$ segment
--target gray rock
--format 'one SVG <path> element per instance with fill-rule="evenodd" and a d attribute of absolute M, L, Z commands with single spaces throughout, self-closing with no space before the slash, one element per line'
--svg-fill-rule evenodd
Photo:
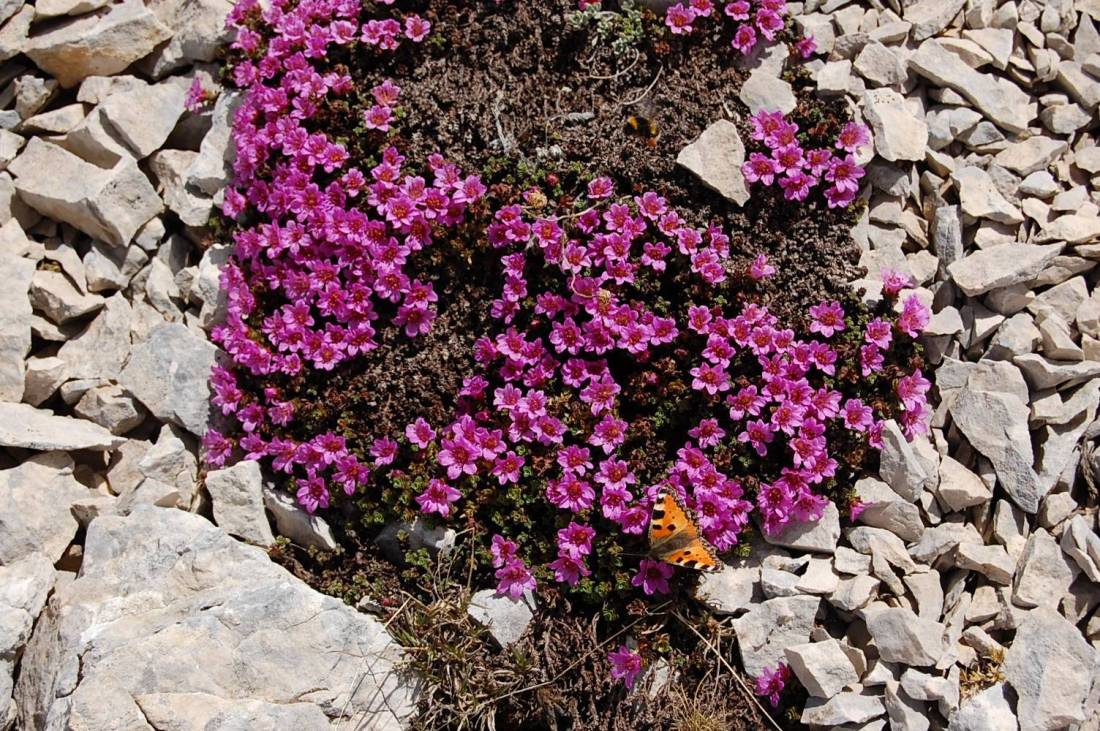
<path fill-rule="evenodd" d="M 916 502 L 923 489 L 934 485 L 934 477 L 929 475 L 924 464 L 917 455 L 912 446 L 894 421 L 890 420 L 884 424 L 882 435 L 883 445 L 880 457 L 880 474 L 884 481 L 905 501 Z"/>
<path fill-rule="evenodd" d="M 183 427 L 192 433 L 201 436 L 207 431 L 210 414 L 208 377 L 220 351 L 184 325 L 177 323 L 164 323 L 154 328 L 147 340 L 134 348 L 130 358 L 119 377 L 119 383 L 134 395 L 157 417 Z"/>
<path fill-rule="evenodd" d="M 100 314 L 78 335 L 64 344 L 58 352 L 58 357 L 66 364 L 69 379 L 97 379 L 112 380 L 117 379 L 130 352 L 133 311 L 127 298 L 120 292 L 107 299 Z"/>
<path fill-rule="evenodd" d="M 952 172 L 952 179 L 958 188 L 961 207 L 964 213 L 975 219 L 986 218 L 997 222 L 1011 225 L 1024 222 L 1024 218 L 1020 210 L 1007 201 L 998 189 L 987 171 L 974 166 L 967 166 Z"/>
<path fill-rule="evenodd" d="M 792 522 L 774 535 L 763 534 L 764 539 L 771 545 L 798 550 L 830 554 L 835 552 L 840 533 L 839 512 L 831 502 L 825 509 L 819 521 L 802 523 Z"/>
<path fill-rule="evenodd" d="M 1019 559 L 1013 586 L 1013 602 L 1020 607 L 1033 607 L 1042 606 L 1055 610 L 1079 572 L 1077 565 L 1061 551 L 1057 542 L 1046 530 L 1036 529 L 1029 538 Z"/>
<path fill-rule="evenodd" d="M 310 588 L 270 561 L 261 549 L 240 543 L 201 517 L 174 510 L 139 507 L 128 517 L 102 516 L 89 525 L 80 576 L 52 595 L 26 650 L 15 696 L 22 727 L 82 728 L 148 728 L 147 707 L 159 718 L 170 717 L 171 728 L 203 728 L 212 708 L 223 706 L 260 717 L 233 727 L 276 728 L 289 717 L 319 719 L 316 711 L 307 716 L 295 712 L 301 704 L 314 706 L 333 726 L 350 723 L 377 729 L 401 729 L 412 714 L 416 691 L 395 671 L 401 652 L 378 621 Z M 156 672 L 149 672 L 154 657 Z"/>
<path fill-rule="evenodd" d="M 42 451 L 60 450 L 65 451 L 86 449 L 96 451 L 110 450 L 120 445 L 124 440 L 113 435 L 103 427 L 78 419 L 55 415 L 51 411 L 37 409 L 27 404 L 0 403 L 0 446 L 17 447 Z"/>
<path fill-rule="evenodd" d="M 706 604 L 711 610 L 720 614 L 734 614 L 748 609 L 755 599 L 759 599 L 757 588 L 761 578 L 760 561 L 761 551 L 754 550 L 748 558 L 739 558 L 725 565 L 721 571 L 702 573 L 695 597 Z"/>
<path fill-rule="evenodd" d="M 1041 243 L 1053 241 L 1063 241 L 1070 244 L 1084 244 L 1100 236 L 1100 219 L 1095 215 L 1090 216 L 1070 214 L 1057 216 L 1051 222 L 1041 225 L 1041 231 L 1035 238 L 1036 242 Z"/>
<path fill-rule="evenodd" d="M 194 194 L 186 186 L 186 175 L 200 153 L 184 150 L 161 150 L 150 157 L 150 167 L 157 179 L 167 207 L 179 216 L 180 220 L 186 225 L 195 227 L 207 225 L 213 208 L 213 199 Z"/>
<path fill-rule="evenodd" d="M 1011 584 L 1016 562 L 1003 547 L 994 545 L 983 545 L 972 543 L 961 543 L 956 547 L 955 565 L 961 568 L 972 570 L 982 574 L 995 583 L 1003 585 Z"/>
<path fill-rule="evenodd" d="M 928 138 L 928 127 L 924 120 L 917 117 L 907 108 L 904 97 L 891 89 L 876 89 L 865 92 L 863 103 L 865 116 L 873 131 L 875 149 L 879 156 L 890 161 L 904 160 L 911 161 L 924 161 Z"/>
<path fill-rule="evenodd" d="M 865 618 L 868 631 L 873 639 L 881 657 L 888 662 L 896 662 L 911 666 L 931 666 L 936 664 L 944 654 L 944 624 L 921 618 L 908 609 L 899 607 L 867 611 Z"/>
<path fill-rule="evenodd" d="M 779 111 L 787 115 L 797 107 L 797 100 L 789 83 L 778 77 L 775 71 L 765 68 L 759 68 L 753 72 L 743 84 L 739 93 L 739 98 L 749 109 L 754 114 L 760 110 L 773 111 Z"/>
<path fill-rule="evenodd" d="M 190 292 L 191 298 L 201 303 L 200 322 L 204 327 L 210 327 L 223 321 L 226 311 L 226 295 L 220 284 L 221 273 L 230 256 L 231 248 L 225 245 L 214 245 L 205 251 L 199 265 L 198 274 Z"/>
<path fill-rule="evenodd" d="M 866 45 L 857 57 L 854 63 L 854 68 L 857 73 L 869 82 L 871 86 L 880 87 L 896 87 L 904 83 L 908 74 L 906 65 L 895 53 L 880 42 L 874 41 Z"/>
<path fill-rule="evenodd" d="M 1066 362 L 1051 361 L 1033 352 L 1013 357 L 1013 363 L 1020 368 L 1032 389 L 1039 391 L 1056 388 L 1064 389 L 1100 375 L 1100 362 L 1096 361 Z"/>
<path fill-rule="evenodd" d="M 806 643 L 809 638 L 821 600 L 817 597 L 805 596 L 791 596 L 771 599 L 751 606 L 747 613 L 733 621 L 733 626 L 738 638 L 738 646 L 745 671 L 751 676 L 757 677 L 767 668 L 773 668 L 780 662 L 785 661 L 785 648 Z"/>
<path fill-rule="evenodd" d="M 142 226 L 163 209 L 163 205 L 148 180 L 133 160 L 121 160 L 112 168 L 104 169 L 86 162 L 59 146 L 34 138 L 8 169 L 16 176 L 15 187 L 23 201 L 44 215 L 69 224 L 98 240 L 117 246 L 125 246 Z"/>
<path fill-rule="evenodd" d="M 890 531 L 906 542 L 911 542 L 919 539 L 924 530 L 918 506 L 900 498 L 898 494 L 885 483 L 873 478 L 864 478 L 857 481 L 855 488 L 859 501 L 865 506 L 857 519 L 860 523 Z"/>
<path fill-rule="evenodd" d="M 485 626 L 501 647 L 508 647 L 520 639 L 533 619 L 533 612 L 528 602 L 533 600 L 529 595 L 517 600 L 506 596 L 498 596 L 493 588 L 477 592 L 472 596 L 467 609 L 468 614 L 481 625 Z"/>
<path fill-rule="evenodd" d="M 958 711 L 951 715 L 948 727 L 949 731 L 1016 731 L 1019 727 L 1009 699 L 1006 683 L 1000 682 L 981 691 L 961 703 Z"/>
<path fill-rule="evenodd" d="M 1092 528 L 1084 516 L 1077 515 L 1068 524 L 1063 532 L 1060 545 L 1063 552 L 1072 558 L 1091 581 L 1100 583 L 1100 538 Z"/>
<path fill-rule="evenodd" d="M 81 398 L 74 408 L 74 413 L 81 418 L 87 419 L 105 428 L 113 434 L 122 435 L 139 426 L 144 420 L 144 411 L 130 395 L 119 385 L 108 385 L 89 389 Z"/>
<path fill-rule="evenodd" d="M 107 246 L 97 241 L 93 241 L 90 249 L 83 259 L 89 292 L 98 293 L 111 290 L 123 290 L 150 259 L 139 246 L 130 246 L 123 249 Z"/>
<path fill-rule="evenodd" d="M 969 100 L 988 118 L 1002 128 L 1013 132 L 1024 133 L 1036 116 L 1037 106 L 1028 94 L 1006 79 L 976 71 L 936 40 L 926 40 L 909 60 L 910 68 L 939 85 L 951 89 Z M 924 4 L 942 6 L 937 0 L 924 0 Z"/>
<path fill-rule="evenodd" d="M 66 88 L 74 86 L 90 75 L 114 75 L 150 52 L 157 44 L 171 37 L 171 33 L 140 0 L 125 0 L 103 13 L 95 13 L 66 21 L 34 36 L 23 50 L 38 67 L 55 77 Z"/>
<path fill-rule="evenodd" d="M 51 562 L 59 560 L 75 536 L 78 528 L 77 522 L 70 513 L 70 504 L 88 496 L 91 492 L 73 478 L 73 461 L 64 453 L 49 453 L 34 456 L 13 469 L 0 471 L 0 565 L 6 565 L 37 552 L 44 554 Z"/>
<path fill-rule="evenodd" d="M 964 251 L 962 236 L 962 226 L 958 206 L 940 206 L 935 211 L 932 232 L 932 246 L 942 266 L 946 267 L 963 257 Z"/>
<path fill-rule="evenodd" d="M 202 140 L 198 158 L 194 160 L 187 174 L 187 184 L 206 195 L 213 196 L 229 181 L 235 156 L 235 147 L 232 142 L 231 133 L 233 115 L 242 101 L 241 93 L 222 93 L 215 103 L 211 119 L 211 128 Z"/>
<path fill-rule="evenodd" d="M 11 696 L 15 664 L 21 657 L 24 645 L 30 636 L 33 624 L 43 607 L 54 582 L 56 573 L 50 560 L 39 553 L 35 553 L 6 566 L 0 566 L 0 728 L 9 729 L 14 723 L 15 710 Z"/>
<path fill-rule="evenodd" d="M 940 481 L 935 494 L 948 511 L 958 511 L 988 502 L 992 497 L 992 491 L 977 475 L 949 456 L 945 455 L 940 462 Z"/>
<path fill-rule="evenodd" d="M 186 81 L 181 78 L 159 84 L 137 87 L 128 91 L 109 95 L 99 107 L 107 123 L 135 159 L 141 160 L 161 148 L 183 114 L 186 91 Z"/>
<path fill-rule="evenodd" d="M 1068 150 L 1068 144 L 1064 141 L 1041 136 L 1034 136 L 1025 141 L 1010 145 L 1003 150 L 994 157 L 994 162 L 1002 167 L 1006 168 L 1024 176 L 1043 170 Z"/>
<path fill-rule="evenodd" d="M 1054 610 L 1041 607 L 1029 612 L 1017 630 L 1015 638 L 1005 657 L 1003 669 L 1007 682 L 1018 694 L 1017 711 L 1022 729 L 1038 731 L 1051 731 L 1086 720 L 1084 704 L 1089 694 L 1096 654 L 1075 627 Z"/>
<path fill-rule="evenodd" d="M 63 273 L 41 268 L 33 273 L 29 293 L 30 302 L 34 310 L 41 313 L 52 322 L 60 325 L 93 312 L 103 307 L 105 300 L 101 297 L 80 292 Z"/>
<path fill-rule="evenodd" d="M 197 493 L 198 459 L 185 441 L 185 434 L 174 425 L 167 424 L 162 427 L 155 444 L 149 448 L 138 460 L 137 467 L 145 482 L 155 481 L 168 487 L 154 502 L 160 502 L 184 509 L 191 509 Z M 175 502 L 168 502 L 162 498 L 172 491 L 176 497 Z M 150 485 L 146 485 L 146 498 L 152 490 Z M 142 480 L 132 483 L 140 489 Z"/>
<path fill-rule="evenodd" d="M 862 724 L 885 714 L 886 710 L 883 700 L 878 697 L 862 695 L 852 692 L 845 692 L 837 695 L 826 701 L 811 699 L 807 702 L 800 721 L 806 725 L 834 728 L 847 724 Z"/>
<path fill-rule="evenodd" d="M 247 542 L 264 547 L 272 546 L 275 541 L 265 514 L 263 500 L 263 479 L 259 462 L 245 460 L 225 469 L 211 471 L 207 474 L 205 484 L 211 498 L 214 520 L 223 530 Z"/>
<path fill-rule="evenodd" d="M 26 365 L 25 383 L 22 400 L 33 406 L 38 406 L 52 396 L 57 390 L 68 378 L 67 364 L 57 356 L 48 357 L 33 357 L 27 360 Z"/>
<path fill-rule="evenodd" d="M 208 62 L 216 60 L 218 52 L 232 37 L 231 30 L 226 27 L 226 18 L 233 5 L 227 0 L 154 0 L 147 5 L 172 32 L 172 38 L 152 55 L 150 74 L 158 78 L 168 72 L 193 61 Z"/>
<path fill-rule="evenodd" d="M 272 515 L 275 521 L 277 532 L 299 545 L 308 548 L 312 547 L 324 551 L 333 551 L 338 547 L 328 523 L 321 517 L 315 514 L 310 514 L 301 507 L 292 496 L 275 490 L 265 485 L 263 489 L 264 506 Z"/>
<path fill-rule="evenodd" d="M 949 409 L 956 425 L 973 447 L 991 461 L 1001 484 L 1015 503 L 1030 514 L 1038 510 L 1041 493 L 1038 477 L 1032 467 L 1034 458 L 1028 427 L 1029 409 L 1015 397 L 1006 394 L 977 391 L 967 388 L 961 392 Z"/>
<path fill-rule="evenodd" d="M 786 648 L 785 655 L 787 663 L 811 696 L 819 698 L 830 698 L 850 686 L 858 684 L 860 676 L 848 655 L 836 639 L 829 639 L 825 641 L 808 643 Z"/>
<path fill-rule="evenodd" d="M 931 725 L 927 704 L 912 698 L 897 682 L 887 681 L 885 689 L 884 702 L 890 724 L 891 731 L 927 731 Z"/>
<path fill-rule="evenodd" d="M 965 0 L 921 0 L 905 8 L 904 19 L 913 25 L 910 32 L 911 38 L 915 41 L 921 41 L 936 35 L 945 28 L 960 12 L 966 4 Z"/>
<path fill-rule="evenodd" d="M 1058 84 L 1069 93 L 1071 97 L 1087 110 L 1094 112 L 1100 103 L 1100 87 L 1097 83 L 1096 77 L 1083 71 L 1082 65 L 1070 60 L 1065 60 L 1058 64 L 1056 79 Z"/>
<path fill-rule="evenodd" d="M 707 127 L 696 140 L 681 150 L 677 158 L 677 164 L 692 172 L 708 187 L 739 206 L 747 202 L 750 196 L 741 168 L 745 160 L 745 149 L 734 124 L 727 120 L 718 120 Z"/>
<path fill-rule="evenodd" d="M 0 290 L 0 401 L 20 401 L 24 396 L 25 374 L 24 360 L 30 351 L 32 307 L 27 297 L 35 270 L 35 262 L 5 253 L 0 253 L 0 278 L 5 284 Z"/>

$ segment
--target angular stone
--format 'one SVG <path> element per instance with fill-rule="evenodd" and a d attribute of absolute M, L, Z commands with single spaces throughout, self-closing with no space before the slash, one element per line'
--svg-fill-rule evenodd
<path fill-rule="evenodd" d="M 1007 585 L 1011 583 L 1016 563 L 1003 547 L 992 545 L 987 546 L 971 543 L 960 543 L 956 549 L 955 565 L 961 568 L 977 571 L 985 576 L 992 582 L 1003 585 Z"/>
<path fill-rule="evenodd" d="M 1060 545 L 1063 552 L 1072 558 L 1091 581 L 1100 584 L 1100 538 L 1092 528 L 1084 516 L 1077 515 L 1068 524 L 1063 532 Z"/>
<path fill-rule="evenodd" d="M 1075 563 L 1063 553 L 1053 537 L 1044 529 L 1036 529 L 1029 538 L 1019 561 L 1013 585 L 1013 603 L 1024 608 L 1041 606 L 1055 610 L 1080 571 Z"/>
<path fill-rule="evenodd" d="M 1046 169 L 1050 164 L 1068 150 L 1068 144 L 1063 140 L 1057 140 L 1042 136 L 1035 136 L 1024 141 L 1008 146 L 994 157 L 994 162 L 1002 167 L 1006 168 L 1024 176 Z"/>
<path fill-rule="evenodd" d="M 901 499 L 898 494 L 885 483 L 873 478 L 863 478 L 856 482 L 855 489 L 859 501 L 864 505 L 857 522 L 890 531 L 906 542 L 911 542 L 919 539 L 924 530 L 919 509 L 914 503 Z"/>
<path fill-rule="evenodd" d="M 84 393 L 74 408 L 74 413 L 81 418 L 89 420 L 105 428 L 113 434 L 122 435 L 139 426 L 144 420 L 144 411 L 119 385 L 107 385 L 91 389 Z"/>
<path fill-rule="evenodd" d="M 1024 222 L 1024 217 L 1018 209 L 1007 201 L 997 188 L 989 173 L 977 167 L 967 166 L 955 171 L 952 178 L 959 190 L 960 203 L 964 213 L 975 219 L 985 218 L 1004 224 L 1016 224 Z"/>
<path fill-rule="evenodd" d="M 847 724 L 861 724 L 885 714 L 886 709 L 883 700 L 877 697 L 862 695 L 853 692 L 839 693 L 827 701 L 812 699 L 807 702 L 801 717 L 801 723 L 817 727 L 837 728 Z"/>
<path fill-rule="evenodd" d="M 25 359 L 31 348 L 31 323 L 33 312 L 28 295 L 35 269 L 35 262 L 10 254 L 0 252 L 0 280 L 5 284 L 0 290 L 0 401 L 19 401 L 23 398 L 25 382 Z"/>
<path fill-rule="evenodd" d="M 498 596 L 493 588 L 476 592 L 471 598 L 467 611 L 474 620 L 486 627 L 501 647 L 507 647 L 520 640 L 533 618 L 533 613 L 527 601 L 534 601 L 525 597 L 517 600 L 507 596 Z"/>
<path fill-rule="evenodd" d="M 42 451 L 58 450 L 67 451 L 86 449 L 96 451 L 110 450 L 120 445 L 124 440 L 113 435 L 104 428 L 86 421 L 55 415 L 51 411 L 37 409 L 27 404 L 0 403 L 0 446 L 18 447 Z"/>
<path fill-rule="evenodd" d="M 926 731 L 930 728 L 929 711 L 926 704 L 910 697 L 907 692 L 896 683 L 887 681 L 884 698 L 891 731 Z"/>
<path fill-rule="evenodd" d="M 825 641 L 802 644 L 786 648 L 785 653 L 786 661 L 811 696 L 819 698 L 830 698 L 850 686 L 857 684 L 860 678 L 851 660 L 838 641 L 833 638 Z"/>
<path fill-rule="evenodd" d="M 178 425 L 199 436 L 207 431 L 210 414 L 208 378 L 220 351 L 214 346 L 180 323 L 163 323 L 154 328 L 147 340 L 134 348 L 128 362 L 120 374 L 119 383 L 133 394 L 157 417 Z"/>
<path fill-rule="evenodd" d="M 713 611 L 722 614 L 735 614 L 749 608 L 755 599 L 759 599 L 757 587 L 761 576 L 760 566 L 762 557 L 770 551 L 780 551 L 758 543 L 747 558 L 728 559 L 720 571 L 704 573 L 701 577 L 695 596 Z"/>
<path fill-rule="evenodd" d="M 174 500 L 165 504 L 191 509 L 197 490 L 198 462 L 196 456 L 184 440 L 185 434 L 176 427 L 166 423 L 161 429 L 156 442 L 138 460 L 137 467 L 145 483 L 156 481 L 167 488 L 163 493 L 171 492 L 176 496 Z M 134 481 L 135 488 L 141 488 L 140 481 Z M 128 497 L 128 493 L 123 493 L 122 498 Z M 147 486 L 146 493 L 150 491 Z"/>
<path fill-rule="evenodd" d="M 779 111 L 787 115 L 797 107 L 797 99 L 794 94 L 790 83 L 778 77 L 776 72 L 766 68 L 760 68 L 753 72 L 743 84 L 739 93 L 740 100 L 749 108 L 750 112 L 754 114 L 761 110 L 770 111 Z"/>
<path fill-rule="evenodd" d="M 51 563 L 60 559 L 79 530 L 77 522 L 70 513 L 70 506 L 74 501 L 87 497 L 91 492 L 73 478 L 73 462 L 68 455 L 61 453 L 48 453 L 34 456 L 13 469 L 0 471 L 0 565 L 6 565 L 40 551 Z"/>
<path fill-rule="evenodd" d="M 126 92 L 112 94 L 99 106 L 107 123 L 135 159 L 142 159 L 159 149 L 163 145 L 183 114 L 186 92 L 185 83 L 182 79 L 136 88 Z"/>
<path fill-rule="evenodd" d="M 226 25 L 226 18 L 233 5 L 227 0 L 153 0 L 147 5 L 172 32 L 171 40 L 151 55 L 154 60 L 150 74 L 158 78 L 170 71 L 194 61 L 207 62 L 216 60 L 218 52 L 232 37 L 232 31 Z"/>
<path fill-rule="evenodd" d="M 162 210 L 163 205 L 148 180 L 133 160 L 122 160 L 110 169 L 104 169 L 86 162 L 60 147 L 34 138 L 8 169 L 16 176 L 15 187 L 23 201 L 44 215 L 69 224 L 98 240 L 117 246 L 125 246 L 143 225 Z"/>
<path fill-rule="evenodd" d="M 1026 615 L 1006 655 L 1003 668 L 1006 680 L 1018 694 L 1017 711 L 1022 729 L 1038 731 L 1052 731 L 1086 720 L 1084 705 L 1091 686 L 1096 653 L 1075 627 L 1055 611 L 1040 606 Z"/>
<path fill-rule="evenodd" d="M 1015 731 L 1019 726 L 1008 696 L 1008 688 L 1003 681 L 981 691 L 961 703 L 958 711 L 951 715 L 948 731 Z"/>
<path fill-rule="evenodd" d="M 718 120 L 707 127 L 696 140 L 681 150 L 677 158 L 677 164 L 692 172 L 708 187 L 739 206 L 744 205 L 750 196 L 741 168 L 745 160 L 745 149 L 734 124 L 726 120 Z"/>
<path fill-rule="evenodd" d="M 176 214 L 185 225 L 197 227 L 207 225 L 213 208 L 213 200 L 195 194 L 186 187 L 185 176 L 199 153 L 185 150 L 162 150 L 153 154 L 149 160 L 150 167 L 157 179 L 161 193 L 168 208 Z M 737 169 L 740 176 L 740 166 Z"/>
<path fill-rule="evenodd" d="M 972 102 L 989 119 L 1002 128 L 1013 132 L 1024 133 L 1036 116 L 1037 106 L 1030 96 L 1007 79 L 977 72 L 936 40 L 926 40 L 909 60 L 910 68 L 939 85 L 950 88 Z M 927 5 L 942 5 L 938 0 L 923 0 Z"/>
<path fill-rule="evenodd" d="M 905 8 L 904 20 L 912 24 L 910 35 L 913 41 L 921 41 L 936 35 L 945 28 L 961 12 L 967 0 L 921 0 Z"/>
<path fill-rule="evenodd" d="M 226 93 L 220 94 L 213 109 L 210 129 L 202 140 L 198 157 L 192 164 L 187 174 L 187 185 L 208 196 L 213 196 L 229 182 L 235 155 L 235 147 L 231 137 L 233 115 L 242 101 L 242 93 Z"/>
<path fill-rule="evenodd" d="M 1051 361 L 1037 354 L 1029 353 L 1014 357 L 1012 362 L 1020 368 L 1032 388 L 1038 391 L 1056 388 L 1067 388 L 1100 375 L 1100 362 L 1094 361 L 1068 362 Z"/>
<path fill-rule="evenodd" d="M 220 704 L 242 711 L 247 704 L 263 715 L 236 728 L 325 728 L 352 720 L 366 728 L 403 728 L 414 711 L 415 691 L 396 671 L 401 652 L 381 623 L 334 598 L 317 593 L 272 562 L 261 549 L 238 542 L 201 517 L 181 511 L 138 506 L 129 517 L 102 516 L 89 524 L 79 578 L 55 590 L 26 650 L 15 695 L 20 721 L 25 728 L 40 728 L 48 717 L 59 728 L 150 728 L 146 707 L 169 719 L 168 728 L 206 728 L 209 709 Z M 147 696 L 179 700 L 182 694 L 204 694 L 218 699 L 202 702 L 195 716 L 172 716 L 193 706 L 175 701 L 167 713 Z M 327 717 L 326 725 L 280 725 L 292 708 L 302 705 L 317 709 L 309 718 Z M 156 672 L 149 672 L 154 657 Z"/>
<path fill-rule="evenodd" d="M 800 523 L 793 521 L 773 536 L 764 532 L 763 536 L 769 544 L 797 550 L 830 554 L 835 551 L 840 534 L 839 512 L 831 502 L 825 509 L 820 520 Z"/>
<path fill-rule="evenodd" d="M 865 116 L 873 131 L 876 152 L 884 159 L 891 161 L 903 160 L 912 161 L 924 161 L 928 139 L 928 128 L 924 120 L 917 117 L 907 108 L 903 97 L 891 89 L 876 89 L 864 93 L 863 104 Z"/>
<path fill-rule="evenodd" d="M 245 460 L 225 469 L 211 471 L 206 475 L 205 485 L 211 497 L 214 520 L 223 530 L 247 542 L 264 547 L 273 545 L 275 540 L 265 514 L 264 508 L 262 471 L 258 462 Z"/>
<path fill-rule="evenodd" d="M 879 87 L 890 87 L 899 86 L 905 82 L 908 74 L 906 66 L 891 49 L 879 42 L 873 41 L 863 48 L 855 60 L 854 65 L 856 72 L 874 86 Z"/>
<path fill-rule="evenodd" d="M 940 464 L 940 480 L 937 489 L 937 496 L 942 504 L 950 511 L 958 511 L 988 502 L 992 497 L 992 491 L 977 475 L 949 456 L 944 455 Z"/>
<path fill-rule="evenodd" d="M 66 363 L 69 377 L 76 379 L 94 379 L 113 380 L 117 378 L 130 353 L 133 312 L 128 300 L 121 292 L 107 299 L 101 313 L 78 335 L 63 345 L 57 356 Z"/>
<path fill-rule="evenodd" d="M 911 666 L 934 666 L 944 654 L 944 624 L 921 618 L 907 608 L 890 608 L 867 611 L 865 618 L 867 628 L 882 658 L 888 662 L 896 662 Z"/>
<path fill-rule="evenodd" d="M 103 307 L 105 300 L 101 297 L 80 292 L 68 277 L 59 272 L 41 268 L 33 273 L 29 293 L 29 298 L 33 309 L 41 313 L 52 322 L 60 325 L 93 312 Z"/>
<path fill-rule="evenodd" d="M 33 357 L 27 360 L 25 383 L 22 400 L 33 406 L 38 406 L 52 396 L 57 390 L 68 378 L 67 364 L 59 358 L 52 356 L 50 357 Z"/>
<path fill-rule="evenodd" d="M 1097 82 L 1097 78 L 1083 71 L 1081 64 L 1069 60 L 1065 60 L 1058 64 L 1057 73 L 1057 83 L 1071 95 L 1085 109 L 1094 112 L 1100 103 L 1100 86 Z"/>
<path fill-rule="evenodd" d="M 95 13 L 66 21 L 34 36 L 23 50 L 38 67 L 55 77 L 66 88 L 74 86 L 90 75 L 114 75 L 150 52 L 156 45 L 170 37 L 171 33 L 140 0 L 125 0 L 102 13 Z"/>
<path fill-rule="evenodd" d="M 338 545 L 327 522 L 320 516 L 306 512 L 292 496 L 275 490 L 265 485 L 263 491 L 264 506 L 272 515 L 275 521 L 277 532 L 304 548 L 314 548 L 324 551 L 334 551 Z"/>
<path fill-rule="evenodd" d="M 751 606 L 748 613 L 732 621 L 738 640 L 738 646 L 745 670 L 750 676 L 757 677 L 767 668 L 773 668 L 785 659 L 785 649 L 808 641 L 821 600 L 817 597 L 803 596 L 791 596 L 771 599 Z"/>
<path fill-rule="evenodd" d="M 883 480 L 905 501 L 916 502 L 922 490 L 933 485 L 934 480 L 928 473 L 923 462 L 919 458 L 911 445 L 894 421 L 890 420 L 884 424 L 882 434 L 883 446 L 880 457 L 880 473 Z"/>
<path fill-rule="evenodd" d="M 1061 241 L 1071 244 L 1084 244 L 1100 236 L 1100 219 L 1095 215 L 1090 216 L 1070 214 L 1058 216 L 1049 223 L 1042 225 L 1042 229 L 1035 239 L 1039 244 L 1052 241 Z"/>

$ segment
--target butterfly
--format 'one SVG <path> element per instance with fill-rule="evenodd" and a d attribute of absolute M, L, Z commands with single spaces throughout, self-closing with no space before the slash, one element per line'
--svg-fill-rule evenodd
<path fill-rule="evenodd" d="M 722 566 L 713 548 L 703 537 L 694 513 L 686 506 L 674 490 L 664 486 L 658 493 L 652 512 L 648 535 L 652 555 L 663 562 L 692 569 L 711 572 L 720 570 Z"/>

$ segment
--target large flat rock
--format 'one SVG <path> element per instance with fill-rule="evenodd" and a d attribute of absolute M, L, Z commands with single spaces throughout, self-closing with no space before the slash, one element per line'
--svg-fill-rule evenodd
<path fill-rule="evenodd" d="M 67 451 L 87 449 L 98 451 L 111 450 L 123 443 L 125 439 L 111 434 L 107 429 L 88 421 L 57 415 L 48 410 L 37 409 L 27 404 L 0 403 L 0 446 L 17 447 L 42 451 L 60 450 Z"/>

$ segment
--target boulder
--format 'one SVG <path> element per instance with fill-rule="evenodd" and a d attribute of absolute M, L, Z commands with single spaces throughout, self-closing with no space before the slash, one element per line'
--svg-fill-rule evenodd
<path fill-rule="evenodd" d="M 207 474 L 205 484 L 210 494 L 215 522 L 230 534 L 255 545 L 266 547 L 273 545 L 275 540 L 265 514 L 263 500 L 263 480 L 260 465 L 257 461 L 244 460 L 228 468 L 212 471 Z"/>
<path fill-rule="evenodd" d="M 70 511 L 70 504 L 93 494 L 73 477 L 73 461 L 64 453 L 54 452 L 35 456 L 14 468 L 0 471 L 0 565 L 7 565 L 37 552 L 53 563 L 60 559 L 75 536 L 79 526 Z"/>
<path fill-rule="evenodd" d="M 62 451 L 83 450 L 103 451 L 113 449 L 126 440 L 112 434 L 106 429 L 90 422 L 65 416 L 55 415 L 52 411 L 35 408 L 27 404 L 0 403 L 0 446 L 17 447 L 42 451 L 58 450 Z"/>
<path fill-rule="evenodd" d="M 836 639 L 829 639 L 822 642 L 813 642 L 786 648 L 785 652 L 786 662 L 812 697 L 829 699 L 851 685 L 858 684 L 860 677 L 847 652 Z"/>
<path fill-rule="evenodd" d="M 750 196 L 742 171 L 742 166 L 745 160 L 745 148 L 735 125 L 727 120 L 719 120 L 708 126 L 696 140 L 681 150 L 677 158 L 677 164 L 687 169 L 699 178 L 703 184 L 739 206 L 747 202 Z"/>
<path fill-rule="evenodd" d="M 733 621 L 733 627 L 738 639 L 738 646 L 745 671 L 751 676 L 757 677 L 767 668 L 774 668 L 779 662 L 784 662 L 786 648 L 807 643 L 821 602 L 820 597 L 806 596 L 792 596 L 771 599 L 751 606 L 747 613 Z"/>

